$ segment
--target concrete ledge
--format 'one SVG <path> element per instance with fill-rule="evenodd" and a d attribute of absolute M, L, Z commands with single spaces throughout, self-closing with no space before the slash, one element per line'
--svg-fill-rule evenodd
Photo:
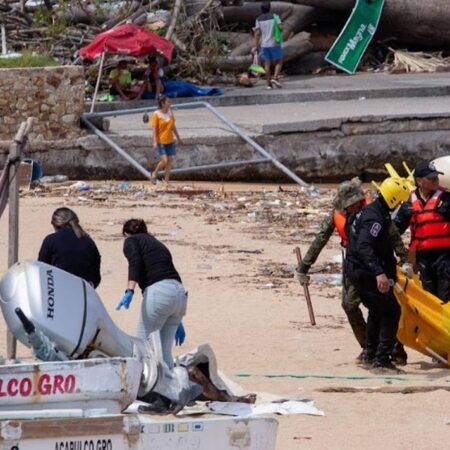
<path fill-rule="evenodd" d="M 414 97 L 437 97 L 450 95 L 450 77 L 446 73 L 428 74 L 397 74 L 375 74 L 323 76 L 300 76 L 288 77 L 283 84 L 283 89 L 266 90 L 263 80 L 254 88 L 232 87 L 223 87 L 224 96 L 177 98 L 172 99 L 174 104 L 199 101 L 206 101 L 217 107 L 286 103 L 300 103 L 335 100 L 336 101 L 366 99 Z M 155 100 L 126 101 L 100 102 L 96 104 L 96 111 L 103 111 L 149 107 L 155 106 Z M 86 103 L 86 112 L 90 107 L 90 103 Z"/>

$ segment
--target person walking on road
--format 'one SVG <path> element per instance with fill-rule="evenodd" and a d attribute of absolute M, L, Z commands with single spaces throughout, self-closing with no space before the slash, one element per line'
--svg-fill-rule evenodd
<path fill-rule="evenodd" d="M 279 80 L 282 67 L 282 50 L 281 45 L 282 39 L 281 32 L 283 25 L 278 15 L 271 13 L 271 6 L 270 1 L 263 1 L 261 4 L 261 15 L 257 18 L 254 30 L 256 49 L 260 59 L 263 62 L 267 80 L 267 88 L 271 89 L 274 87 L 281 88 L 282 86 Z M 275 64 L 274 75 L 271 74 L 271 66 Z"/>
<path fill-rule="evenodd" d="M 162 95 L 158 97 L 158 109 L 153 114 L 151 118 L 151 126 L 153 129 L 153 147 L 158 153 L 160 160 L 157 165 L 152 174 L 152 181 L 156 182 L 159 171 L 165 169 L 164 181 L 168 185 L 173 162 L 173 158 L 176 154 L 176 148 L 177 144 L 181 145 L 182 143 L 175 124 L 175 116 L 170 108 L 171 104 L 168 97 Z"/>
<path fill-rule="evenodd" d="M 47 236 L 44 240 L 39 251 L 38 260 L 64 270 L 85 280 L 95 288 L 100 284 L 101 278 L 100 270 L 101 260 L 100 254 L 95 243 L 89 235 L 84 231 L 79 222 L 78 217 L 74 211 L 66 207 L 62 207 L 55 210 L 50 220 L 55 232 Z"/>
<path fill-rule="evenodd" d="M 408 200 L 410 191 L 408 183 L 405 179 L 397 178 L 386 178 L 379 187 L 379 195 L 371 204 L 361 210 L 347 227 L 349 241 L 345 266 L 345 274 L 355 287 L 368 311 L 365 361 L 368 366 L 383 371 L 398 371 L 392 360 L 392 354 L 396 341 L 396 337 L 400 315 L 400 307 L 393 293 L 393 286 L 396 280 L 396 268 L 397 262 L 394 255 L 394 244 L 388 232 L 392 224 L 390 213 L 402 202 Z"/>
<path fill-rule="evenodd" d="M 173 340 L 178 346 L 183 343 L 186 335 L 182 322 L 182 317 L 186 314 L 187 300 L 187 293 L 182 284 L 180 276 L 174 266 L 171 254 L 166 246 L 147 231 L 147 227 L 144 221 L 139 219 L 130 219 L 124 223 L 122 233 L 125 238 L 123 252 L 128 261 L 128 280 L 126 292 L 116 307 L 116 311 L 124 307 L 128 310 L 137 284 L 143 292 L 143 298 L 136 336 L 144 340 L 153 332 L 159 330 L 162 348 L 163 358 L 170 370 L 174 367 L 172 352 Z"/>
<path fill-rule="evenodd" d="M 297 270 L 297 277 L 301 285 L 309 284 L 309 278 L 308 273 L 335 230 L 340 234 L 344 266 L 346 248 L 348 244 L 348 238 L 346 228 L 348 219 L 352 217 L 364 207 L 370 203 L 370 198 L 364 193 L 359 180 L 355 179 L 340 184 L 333 202 L 334 208 L 320 224 L 319 230 Z M 342 307 L 345 312 L 355 337 L 361 347 L 361 352 L 357 358 L 357 362 L 363 362 L 365 357 L 366 323 L 361 308 L 362 301 L 358 292 L 344 272 L 343 276 L 342 299 Z M 395 252 L 402 264 L 407 263 L 407 251 L 395 226 L 391 226 L 389 231 L 395 247 Z M 400 364 L 406 363 L 406 353 L 399 345 L 393 356 Z"/>
<path fill-rule="evenodd" d="M 423 288 L 439 298 L 446 303 L 450 301 L 450 193 L 439 186 L 439 176 L 444 174 L 438 171 L 432 163 L 422 162 L 416 166 L 413 174 L 417 188 L 411 195 L 410 200 L 401 206 L 394 221 L 402 234 L 410 225 L 411 233 L 411 240 L 410 249 L 415 252 L 418 269 Z"/>

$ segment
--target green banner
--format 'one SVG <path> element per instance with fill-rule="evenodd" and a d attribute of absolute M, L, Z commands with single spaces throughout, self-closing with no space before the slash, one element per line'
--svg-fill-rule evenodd
<path fill-rule="evenodd" d="M 339 36 L 328 53 L 325 58 L 327 61 L 348 73 L 353 74 L 356 70 L 363 55 L 375 33 L 380 19 L 384 4 L 384 0 L 358 0 L 351 15 Z"/>

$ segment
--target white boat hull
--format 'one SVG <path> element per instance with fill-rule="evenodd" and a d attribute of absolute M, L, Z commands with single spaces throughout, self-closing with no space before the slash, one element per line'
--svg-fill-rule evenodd
<path fill-rule="evenodd" d="M 225 417 L 204 419 L 158 420 L 140 415 L 118 415 L 99 418 L 62 419 L 23 421 L 1 421 L 0 448 L 7 450 L 150 450 L 237 450 L 275 450 L 278 423 L 275 419 L 266 417 L 234 418 Z"/>
<path fill-rule="evenodd" d="M 101 358 L 97 359 L 57 362 L 37 362 L 29 364 L 17 364 L 0 366 L 0 412 L 24 410 L 61 409 L 79 408 L 83 410 L 92 409 L 100 409 L 106 414 L 120 413 L 136 399 L 142 371 L 142 366 L 140 362 L 132 358 Z"/>

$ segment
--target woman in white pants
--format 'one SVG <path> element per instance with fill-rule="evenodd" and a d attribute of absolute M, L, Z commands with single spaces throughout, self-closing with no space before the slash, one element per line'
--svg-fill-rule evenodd
<path fill-rule="evenodd" d="M 145 222 L 140 219 L 129 219 L 123 226 L 123 234 L 125 238 L 123 252 L 128 261 L 128 281 L 127 288 L 123 297 L 117 306 L 117 310 L 123 306 L 128 310 L 137 283 L 143 292 L 143 299 L 137 332 L 137 336 L 144 339 L 151 333 L 159 329 L 164 360 L 169 368 L 173 368 L 174 364 L 172 353 L 172 346 L 175 337 L 177 345 L 181 345 L 185 338 L 185 332 L 182 323 L 182 318 L 186 314 L 187 294 L 182 284 L 180 276 L 174 266 L 170 252 L 167 247 L 148 232 Z"/>

